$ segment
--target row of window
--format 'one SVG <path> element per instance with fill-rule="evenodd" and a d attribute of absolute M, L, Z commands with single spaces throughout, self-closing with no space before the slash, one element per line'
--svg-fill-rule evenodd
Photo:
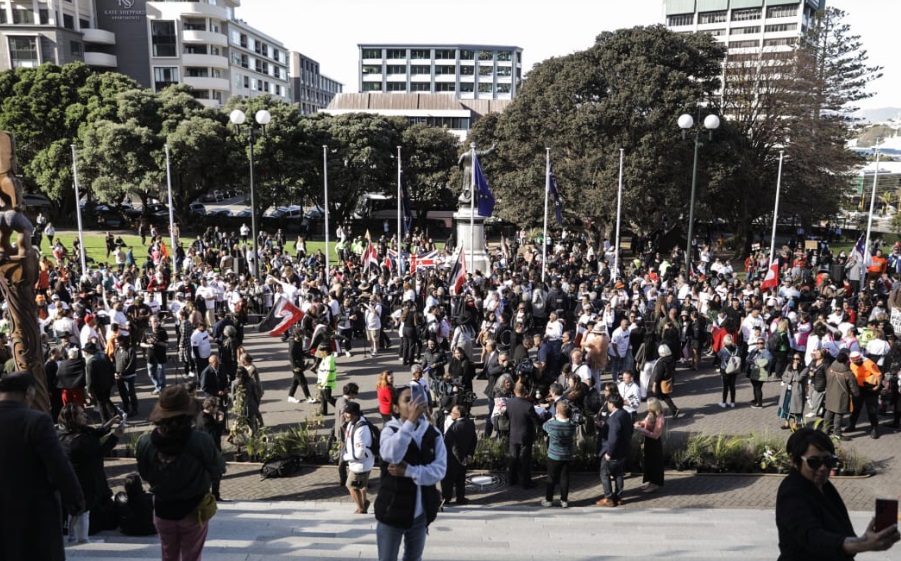
<path fill-rule="evenodd" d="M 37 18 L 36 20 L 34 10 L 17 7 L 12 10 L 12 24 L 31 25 L 37 24 L 44 25 L 49 25 L 49 10 L 44 8 L 38 10 Z M 75 21 L 75 16 L 68 14 L 63 14 L 62 23 L 62 27 L 71 30 L 76 30 Z M 0 8 L 0 25 L 9 23 L 9 16 L 5 9 Z M 85 29 L 90 27 L 90 23 L 88 19 L 79 18 L 80 29 Z M 56 22 L 60 21 L 58 13 L 56 13 Z"/>
<path fill-rule="evenodd" d="M 473 93 L 476 89 L 476 84 L 469 82 L 462 82 L 458 85 L 452 82 L 431 84 L 427 82 L 413 82 L 408 85 L 406 82 L 387 82 L 383 90 L 382 82 L 363 82 L 363 92 L 390 92 L 455 93 Z M 490 93 L 507 94 L 511 93 L 512 84 L 495 84 L 489 83 L 479 83 L 477 89 L 478 93 Z"/>
<path fill-rule="evenodd" d="M 363 59 L 382 59 L 384 54 L 384 58 L 391 60 L 429 60 L 433 58 L 437 60 L 454 60 L 458 58 L 456 49 L 403 49 L 399 48 L 391 49 L 365 48 L 361 54 Z M 513 61 L 516 55 L 513 51 L 472 50 L 460 49 L 459 54 L 460 60 L 501 61 Z M 434 50 L 434 57 L 431 55 Z"/>
<path fill-rule="evenodd" d="M 234 66 L 239 66 L 246 69 L 252 68 L 258 73 L 270 75 L 278 79 L 287 79 L 287 69 L 274 64 L 271 65 L 265 60 L 253 57 L 236 50 L 232 50 L 231 55 L 231 61 Z"/>
<path fill-rule="evenodd" d="M 784 5 L 767 7 L 766 16 L 768 19 L 773 18 L 781 18 L 798 16 L 799 5 Z M 752 21 L 761 19 L 763 13 L 761 8 L 752 8 L 748 9 L 733 9 L 731 15 L 731 21 Z M 703 12 L 698 14 L 698 23 L 702 25 L 729 21 L 729 13 L 726 9 L 721 11 Z M 694 14 L 681 14 L 668 17 L 668 26 L 678 26 L 693 25 L 694 21 Z"/>
<path fill-rule="evenodd" d="M 230 41 L 232 45 L 239 46 L 245 49 L 251 50 L 259 55 L 270 58 L 276 62 L 287 63 L 287 54 L 275 47 L 269 45 L 262 41 L 249 36 L 238 29 L 230 29 Z"/>
<path fill-rule="evenodd" d="M 432 67 L 425 65 L 411 65 L 408 72 L 406 65 L 386 65 L 386 74 L 391 75 L 432 75 Z M 475 75 L 475 66 L 461 65 L 458 70 L 456 66 L 440 65 L 434 66 L 434 75 L 454 75 L 458 73 L 464 76 L 468 76 Z M 496 75 L 500 77 L 509 77 L 513 75 L 513 71 L 512 67 L 498 67 L 479 65 L 478 76 L 487 76 Z M 382 65 L 362 65 L 362 73 L 366 75 L 382 74 Z"/>
<path fill-rule="evenodd" d="M 762 46 L 765 47 L 792 46 L 797 42 L 797 37 L 790 37 L 788 38 L 764 39 Z M 745 48 L 756 48 L 761 46 L 760 41 L 756 40 L 745 40 L 743 41 L 731 41 L 727 44 L 730 49 Z"/>

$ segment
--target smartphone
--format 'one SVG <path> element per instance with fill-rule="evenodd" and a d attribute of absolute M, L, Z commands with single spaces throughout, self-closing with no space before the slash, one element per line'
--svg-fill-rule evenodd
<path fill-rule="evenodd" d="M 879 532 L 890 526 L 898 524 L 898 499 L 876 499 L 875 510 L 875 530 Z"/>

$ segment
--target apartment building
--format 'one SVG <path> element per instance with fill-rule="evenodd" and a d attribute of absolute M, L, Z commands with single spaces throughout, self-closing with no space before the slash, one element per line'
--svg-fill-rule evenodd
<path fill-rule="evenodd" d="M 451 94 L 460 99 L 509 100 L 515 98 L 522 81 L 522 49 L 514 46 L 479 45 L 375 44 L 359 44 L 360 57 L 359 78 L 361 93 L 438 93 Z"/>
<path fill-rule="evenodd" d="M 292 51 L 289 55 L 289 75 L 291 79 L 291 96 L 294 102 L 300 106 L 302 114 L 306 115 L 315 113 L 326 108 L 336 95 L 343 92 L 343 84 L 320 73 L 320 63 L 298 52 Z"/>

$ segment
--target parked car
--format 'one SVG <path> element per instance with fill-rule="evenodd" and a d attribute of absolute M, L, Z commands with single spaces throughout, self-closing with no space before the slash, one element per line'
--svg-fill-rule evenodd
<path fill-rule="evenodd" d="M 204 216 L 208 213 L 204 204 L 199 202 L 194 202 L 189 205 L 189 214 L 196 216 Z"/>

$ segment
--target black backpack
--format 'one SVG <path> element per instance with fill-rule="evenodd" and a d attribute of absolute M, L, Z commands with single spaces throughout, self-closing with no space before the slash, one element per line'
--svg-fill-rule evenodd
<path fill-rule="evenodd" d="M 283 458 L 274 458 L 266 461 L 262 466 L 260 470 L 261 480 L 273 478 L 281 478 L 293 476 L 300 472 L 302 460 L 299 456 L 290 456 Z"/>

